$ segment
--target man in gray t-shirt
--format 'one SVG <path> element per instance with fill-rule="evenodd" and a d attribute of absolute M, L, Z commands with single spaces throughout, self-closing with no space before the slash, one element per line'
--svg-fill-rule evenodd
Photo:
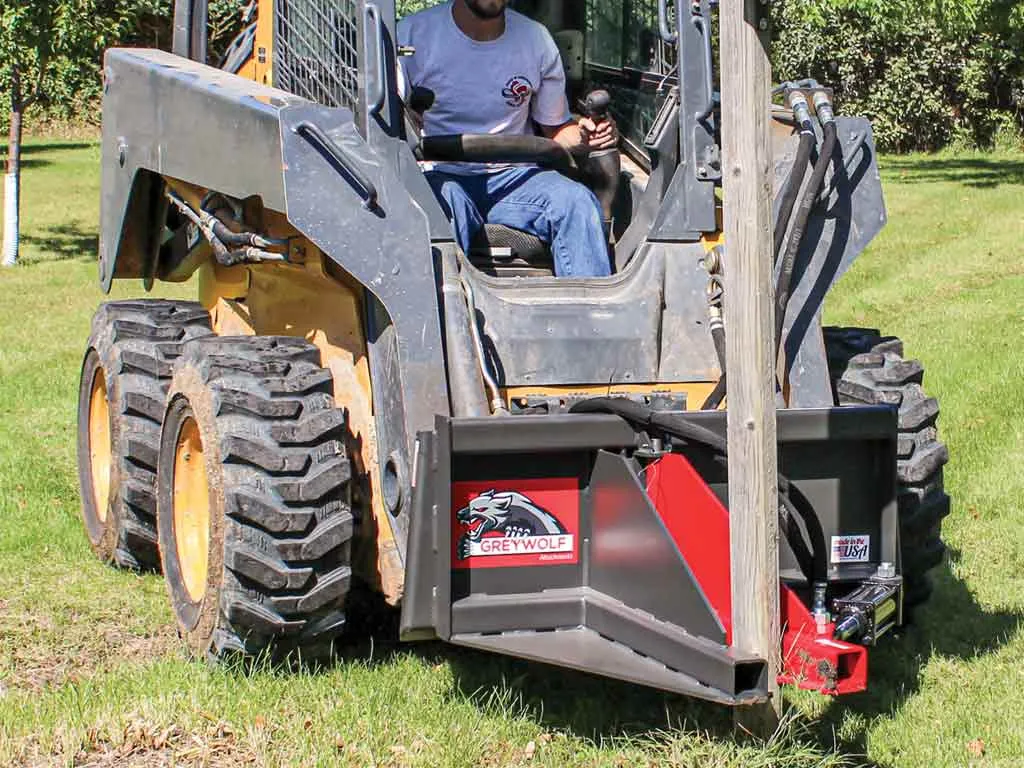
<path fill-rule="evenodd" d="M 617 145 L 617 131 L 611 119 L 596 124 L 588 118 L 572 120 L 565 91 L 565 76 L 557 46 L 544 26 L 512 10 L 506 10 L 507 0 L 453 0 L 403 19 L 398 26 L 399 43 L 414 48 L 415 54 L 400 58 L 402 88 L 423 87 L 435 92 L 434 105 L 424 114 L 424 132 L 426 136 L 461 133 L 531 135 L 535 124 L 543 135 L 569 148 L 605 149 Z M 500 224 L 529 232 L 551 245 L 556 275 L 578 277 L 603 276 L 611 273 L 599 202 L 587 188 L 553 171 L 533 166 L 444 163 L 425 170 L 431 186 L 450 213 L 457 240 L 465 252 L 484 223 Z"/>

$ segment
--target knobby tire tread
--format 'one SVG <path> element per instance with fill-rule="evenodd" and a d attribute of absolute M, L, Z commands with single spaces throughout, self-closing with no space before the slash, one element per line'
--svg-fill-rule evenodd
<path fill-rule="evenodd" d="M 112 561 L 118 566 L 135 570 L 157 569 L 160 565 L 157 544 L 155 483 L 161 424 L 172 366 L 185 342 L 213 334 L 208 313 L 199 303 L 158 299 L 141 299 L 109 302 L 100 305 L 93 317 L 89 346 L 97 352 L 107 377 L 110 406 L 117 424 L 111 458 L 115 470 L 110 503 L 117 507 L 109 519 L 116 520 L 118 527 Z"/>
<path fill-rule="evenodd" d="M 946 549 L 941 538 L 941 522 L 950 512 L 950 500 L 944 489 L 943 468 L 949 459 L 948 449 L 938 438 L 936 424 L 939 414 L 939 403 L 922 389 L 924 369 L 919 361 L 903 359 L 903 344 L 897 337 L 883 336 L 878 330 L 846 327 L 826 327 L 824 333 L 834 393 L 838 405 L 888 404 L 898 409 L 897 485 L 902 566 L 905 585 L 905 603 L 909 609 L 924 602 L 930 597 L 932 586 L 928 571 L 941 563 Z"/>
<path fill-rule="evenodd" d="M 351 580 L 350 556 L 354 527 L 349 488 L 352 471 L 345 440 L 347 427 L 346 412 L 334 405 L 332 374 L 320 366 L 320 352 L 315 346 L 293 337 L 204 338 L 186 346 L 176 370 L 194 369 L 211 394 L 223 475 L 224 507 L 224 569 L 219 600 L 219 618 L 207 652 L 210 657 L 281 655 L 298 651 L 308 658 L 320 658 L 344 626 L 344 604 Z"/>

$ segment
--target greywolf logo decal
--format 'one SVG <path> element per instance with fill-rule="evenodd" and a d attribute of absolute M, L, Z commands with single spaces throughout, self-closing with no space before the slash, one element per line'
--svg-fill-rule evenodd
<path fill-rule="evenodd" d="M 465 529 L 459 539 L 456 550 L 458 559 L 462 560 L 475 556 L 553 553 L 558 552 L 573 552 L 573 537 L 556 517 L 519 492 L 487 490 L 472 499 L 457 514 L 457 521 Z"/>

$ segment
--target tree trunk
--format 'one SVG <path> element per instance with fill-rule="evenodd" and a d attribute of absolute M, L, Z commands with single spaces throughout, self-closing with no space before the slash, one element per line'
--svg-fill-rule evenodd
<path fill-rule="evenodd" d="M 23 107 L 19 73 L 16 68 L 12 76 L 11 89 L 10 122 L 4 191 L 3 266 L 14 266 L 17 262 L 19 247 L 20 159 L 21 148 Z"/>

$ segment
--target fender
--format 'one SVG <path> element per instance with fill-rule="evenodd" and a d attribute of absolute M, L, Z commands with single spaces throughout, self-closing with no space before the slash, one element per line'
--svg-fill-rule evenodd
<path fill-rule="evenodd" d="M 389 437 L 379 452 L 389 458 L 399 500 L 392 514 L 400 552 L 404 558 L 413 436 L 432 426 L 435 415 L 449 413 L 435 269 L 426 213 L 412 199 L 393 162 L 394 151 L 380 155 L 362 139 L 350 109 L 322 107 L 299 97 L 159 50 L 109 49 L 105 58 L 100 257 L 100 283 L 107 292 L 114 278 L 152 276 L 157 246 L 154 233 L 162 232 L 162 178 L 172 178 L 242 199 L 258 194 L 266 208 L 278 212 L 368 292 L 367 326 L 378 435 Z M 296 127 L 301 123 L 313 123 L 344 156 L 348 169 Z M 374 206 L 364 205 L 366 181 L 378 192 Z"/>

